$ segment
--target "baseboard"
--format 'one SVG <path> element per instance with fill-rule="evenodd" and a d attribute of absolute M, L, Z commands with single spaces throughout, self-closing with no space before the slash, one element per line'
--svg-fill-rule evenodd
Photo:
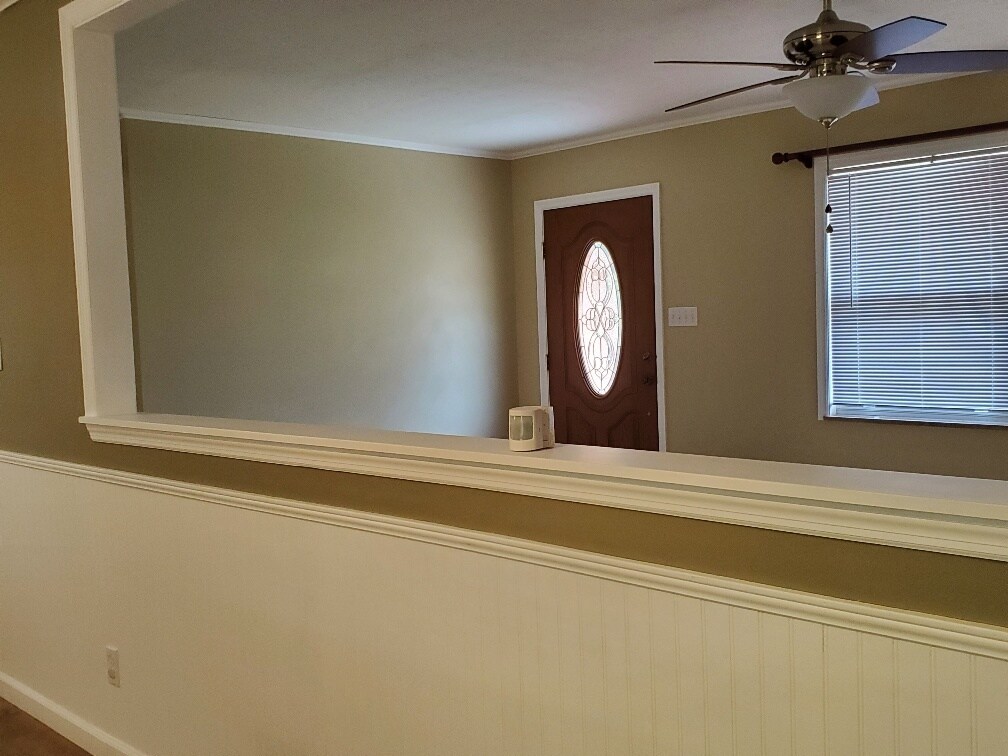
<path fill-rule="evenodd" d="M 69 740 L 95 756 L 148 756 L 148 755 L 104 731 L 26 685 L 0 671 L 0 697 L 5 699 Z"/>

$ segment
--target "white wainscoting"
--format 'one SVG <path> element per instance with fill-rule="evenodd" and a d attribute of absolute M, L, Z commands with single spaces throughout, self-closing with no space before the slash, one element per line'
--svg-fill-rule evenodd
<path fill-rule="evenodd" d="M 1008 634 L 1005 630 L 809 595 L 511 539 L 363 513 L 231 492 L 0 452 L 0 693 L 96 753 L 119 754 L 704 754 L 1008 754 Z M 123 687 L 113 689 L 104 680 L 104 645 L 120 647 Z"/>

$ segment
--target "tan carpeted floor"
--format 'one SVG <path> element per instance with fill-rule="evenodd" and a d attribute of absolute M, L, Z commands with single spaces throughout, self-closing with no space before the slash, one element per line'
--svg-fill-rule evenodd
<path fill-rule="evenodd" d="M 87 752 L 72 743 L 27 714 L 15 707 L 4 699 L 0 699 L 0 756 L 89 756 Z"/>

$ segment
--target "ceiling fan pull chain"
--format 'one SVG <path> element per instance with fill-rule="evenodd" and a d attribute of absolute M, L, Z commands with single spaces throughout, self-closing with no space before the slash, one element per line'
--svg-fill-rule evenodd
<path fill-rule="evenodd" d="M 826 171 L 827 179 L 831 174 L 830 138 L 830 131 L 833 121 L 829 119 L 823 119 L 821 122 L 825 129 L 826 155 L 825 153 L 826 161 Z"/>
<path fill-rule="evenodd" d="M 824 209 L 824 213 L 826 216 L 826 226 L 825 231 L 827 235 L 832 234 L 834 229 L 830 221 L 830 215 L 832 212 L 832 207 L 828 200 L 829 188 L 829 178 L 831 173 L 830 152 L 830 143 L 829 136 L 832 123 L 829 119 L 823 119 L 821 122 L 826 131 L 826 183 L 827 203 Z"/>

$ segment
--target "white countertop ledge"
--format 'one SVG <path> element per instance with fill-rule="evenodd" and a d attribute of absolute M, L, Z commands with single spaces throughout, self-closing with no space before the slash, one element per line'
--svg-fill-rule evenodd
<path fill-rule="evenodd" d="M 858 541 L 1008 561 L 1008 482 L 933 475 L 570 445 L 536 452 L 512 452 L 506 440 L 255 421 L 143 413 L 81 418 L 95 441 L 141 446 L 477 488 Z"/>

